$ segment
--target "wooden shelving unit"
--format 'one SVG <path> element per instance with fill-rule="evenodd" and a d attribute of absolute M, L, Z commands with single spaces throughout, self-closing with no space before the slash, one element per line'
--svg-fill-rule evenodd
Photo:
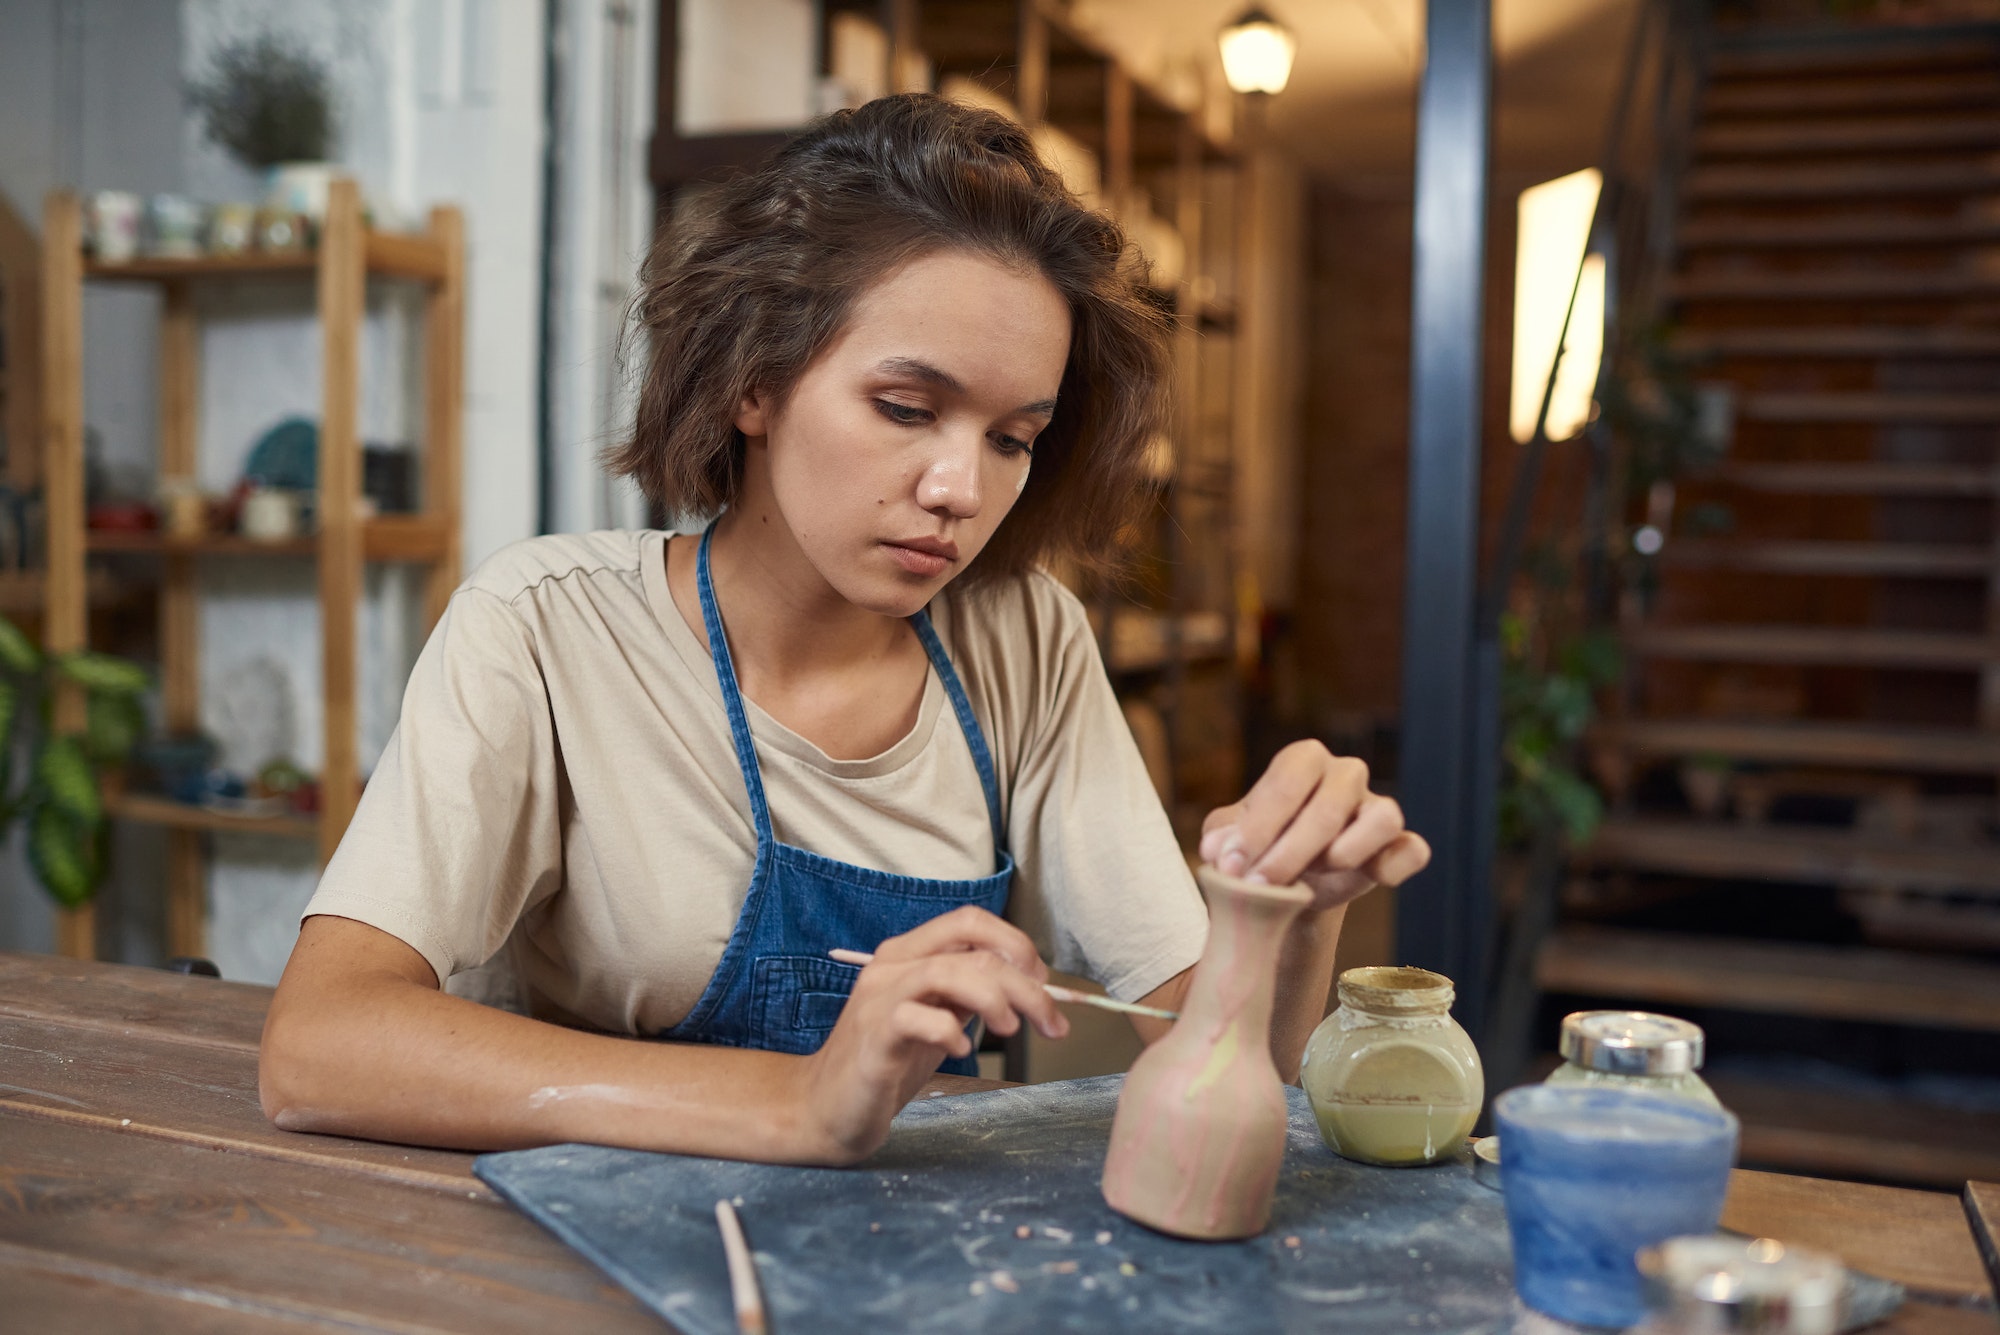
<path fill-rule="evenodd" d="M 423 233 L 394 234 L 367 229 L 356 183 L 335 181 L 317 247 L 307 252 L 100 263 L 85 256 L 79 200 L 64 192 L 48 197 L 43 234 L 43 464 L 48 500 L 45 642 L 54 652 L 85 647 L 88 637 L 87 596 L 97 578 L 87 567 L 90 553 L 148 554 L 160 560 L 158 602 L 164 723 L 173 731 L 200 727 L 197 565 L 200 560 L 279 556 L 315 562 L 323 641 L 324 753 L 318 818 L 240 816 L 122 792 L 108 802 L 113 818 L 163 826 L 169 831 L 166 888 L 169 954 L 204 953 L 205 836 L 225 831 L 314 839 L 322 862 L 332 854 L 353 815 L 359 792 L 356 614 L 365 562 L 392 561 L 423 565 L 425 625 L 435 624 L 459 579 L 464 228 L 456 208 L 434 208 Z M 194 289 L 201 283 L 289 277 L 313 281 L 323 338 L 316 533 L 272 545 L 225 534 L 183 542 L 154 533 L 95 531 L 86 528 L 84 491 L 82 294 L 85 282 L 151 283 L 161 289 L 159 466 L 163 479 L 195 476 L 199 405 L 199 331 Z M 416 282 L 424 288 L 423 510 L 417 515 L 362 518 L 359 349 L 366 283 L 373 278 Z M 94 954 L 94 922 L 89 908 L 63 915 L 59 945 L 64 954 L 82 957 Z M 79 727 L 82 702 L 73 692 L 58 701 L 58 723 Z"/>

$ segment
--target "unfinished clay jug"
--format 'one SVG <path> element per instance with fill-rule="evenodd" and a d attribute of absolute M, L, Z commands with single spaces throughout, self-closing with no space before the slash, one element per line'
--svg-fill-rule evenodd
<path fill-rule="evenodd" d="M 1257 885 L 1203 866 L 1197 873 L 1210 913 L 1210 933 L 1178 1020 L 1169 1034 L 1143 1052 L 1125 1077 L 1101 1184 L 1106 1202 L 1124 1215 L 1163 1232 L 1196 1240 L 1252 1237 L 1266 1226 L 1286 1140 L 1287 1100 L 1269 1048 L 1276 964 L 1286 929 L 1312 898 L 1306 887 Z"/>

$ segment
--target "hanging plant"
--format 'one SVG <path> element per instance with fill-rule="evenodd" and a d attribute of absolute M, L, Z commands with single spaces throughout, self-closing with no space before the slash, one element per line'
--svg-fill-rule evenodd
<path fill-rule="evenodd" d="M 28 863 L 45 890 L 60 904 L 71 909 L 89 902 L 104 877 L 108 828 L 98 770 L 124 761 L 145 729 L 141 697 L 151 684 L 147 673 L 137 665 L 110 655 L 87 651 L 45 655 L 10 621 L 0 616 L 0 840 L 19 822 L 26 827 Z M 87 720 L 82 732 L 58 733 L 52 724 L 55 693 L 66 684 L 85 691 Z"/>
<path fill-rule="evenodd" d="M 336 133 L 330 78 L 324 64 L 303 50 L 269 34 L 223 44 L 212 57 L 207 78 L 187 86 L 188 101 L 203 114 L 206 136 L 248 167 L 261 171 L 282 163 L 321 162 L 330 158 Z"/>

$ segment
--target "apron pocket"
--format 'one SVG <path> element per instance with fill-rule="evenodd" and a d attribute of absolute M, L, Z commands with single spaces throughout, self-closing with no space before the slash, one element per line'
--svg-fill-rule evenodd
<path fill-rule="evenodd" d="M 756 960 L 753 967 L 753 1006 L 763 1048 L 805 1055 L 819 1050 L 838 1021 L 861 969 L 817 956 L 767 956 Z"/>

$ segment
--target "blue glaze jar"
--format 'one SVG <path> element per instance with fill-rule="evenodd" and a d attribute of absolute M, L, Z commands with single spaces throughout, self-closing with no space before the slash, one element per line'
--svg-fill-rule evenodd
<path fill-rule="evenodd" d="M 1646 1315 L 1645 1293 L 1635 1258 L 1639 1250 L 1678 1236 L 1712 1233 L 1718 1224 L 1736 1153 L 1739 1127 L 1733 1114 L 1691 1100 L 1614 1087 L 1533 1085 L 1510 1090 L 1494 1101 L 1494 1121 L 1503 1146 L 1500 1172 L 1518 1293 L 1529 1307 L 1562 1320 L 1585 1325 L 1627 1327 Z"/>

